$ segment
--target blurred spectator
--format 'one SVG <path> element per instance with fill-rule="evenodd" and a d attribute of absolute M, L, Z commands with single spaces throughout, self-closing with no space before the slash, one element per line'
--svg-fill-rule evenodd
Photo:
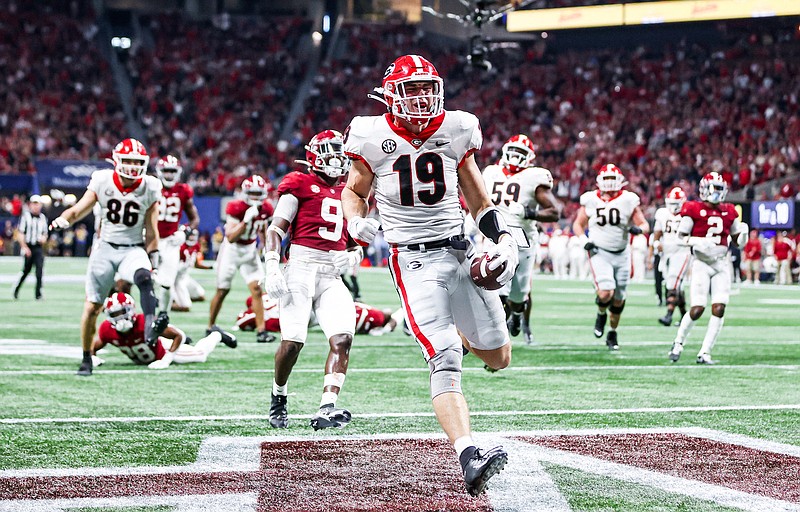
<path fill-rule="evenodd" d="M 761 262 L 763 249 L 758 230 L 752 229 L 749 234 L 749 238 L 742 251 L 743 259 L 742 265 L 744 271 L 746 284 L 760 284 L 760 280 Z"/>
<path fill-rule="evenodd" d="M 786 231 L 778 231 L 772 241 L 772 250 L 778 265 L 776 277 L 776 284 L 792 284 L 791 265 L 791 261 L 793 258 L 794 246 L 793 248 L 794 241 L 787 237 Z"/>

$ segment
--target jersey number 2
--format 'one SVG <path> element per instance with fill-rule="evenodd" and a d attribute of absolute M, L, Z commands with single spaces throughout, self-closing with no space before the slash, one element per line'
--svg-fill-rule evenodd
<path fill-rule="evenodd" d="M 414 164 L 414 173 L 412 173 L 411 155 L 403 155 L 396 160 L 393 165 L 393 171 L 398 173 L 400 189 L 400 203 L 404 206 L 415 206 L 414 182 L 413 174 L 415 174 L 418 182 L 426 184 L 433 184 L 432 189 L 421 190 L 417 191 L 416 196 L 420 202 L 426 205 L 433 205 L 437 203 L 444 197 L 446 190 L 444 167 L 441 156 L 435 153 L 422 153 L 416 160 Z"/>
<path fill-rule="evenodd" d="M 706 234 L 706 238 L 708 238 L 714 243 L 718 245 L 721 243 L 721 234 L 723 230 L 723 220 L 719 217 L 709 217 L 707 220 L 708 228 Z"/>
<path fill-rule="evenodd" d="M 320 237 L 326 240 L 337 242 L 341 239 L 343 224 L 343 216 L 341 200 L 325 197 L 322 202 L 320 215 L 322 219 L 334 225 L 332 229 L 327 226 L 322 226 L 318 228 L 318 233 Z"/>

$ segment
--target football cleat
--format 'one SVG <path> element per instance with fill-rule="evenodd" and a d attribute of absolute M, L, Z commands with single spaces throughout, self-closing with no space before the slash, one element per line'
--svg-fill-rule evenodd
<path fill-rule="evenodd" d="M 158 338 L 163 332 L 169 324 L 169 317 L 166 311 L 161 311 L 153 321 L 151 325 L 151 330 L 150 337 L 144 341 L 151 347 L 155 346 L 155 344 Z"/>
<path fill-rule="evenodd" d="M 311 417 L 310 424 L 314 430 L 318 430 L 331 427 L 342 428 L 348 424 L 352 417 L 351 413 L 345 409 L 336 408 L 333 404 L 327 404 L 320 407 L 320 409 Z"/>
<path fill-rule="evenodd" d="M 485 370 L 490 373 L 495 373 L 499 371 L 499 369 L 494 368 L 490 366 L 487 364 L 485 364 L 484 367 Z"/>
<path fill-rule="evenodd" d="M 91 358 L 83 359 L 81 364 L 77 373 L 78 376 L 91 376 L 93 371 L 93 364 Z"/>
<path fill-rule="evenodd" d="M 668 355 L 669 359 L 674 363 L 678 361 L 680 357 L 683 350 L 683 345 L 677 342 L 674 342 L 672 347 Z"/>
<path fill-rule="evenodd" d="M 483 493 L 490 478 L 500 472 L 506 464 L 508 459 L 508 455 L 501 446 L 497 446 L 485 452 L 481 452 L 480 449 L 476 449 L 472 457 L 468 460 L 463 469 L 463 475 L 467 491 L 471 495 L 476 497 Z"/>
<path fill-rule="evenodd" d="M 658 321 L 661 324 L 665 326 L 670 326 L 672 323 L 672 319 L 673 315 L 671 313 L 667 313 L 664 317 L 659 318 Z"/>
<path fill-rule="evenodd" d="M 515 337 L 519 335 L 521 327 L 522 317 L 520 313 L 512 312 L 507 321 L 507 326 L 510 336 Z"/>
<path fill-rule="evenodd" d="M 218 332 L 221 337 L 221 342 L 230 348 L 236 348 L 238 344 L 237 339 L 234 335 L 214 325 L 211 329 L 206 332 L 209 334 L 212 332 Z"/>
<path fill-rule="evenodd" d="M 614 351 L 619 350 L 619 346 L 617 338 L 617 332 L 614 330 L 608 332 L 606 342 L 606 344 L 609 350 Z"/>
<path fill-rule="evenodd" d="M 271 403 L 269 415 L 269 421 L 272 428 L 288 428 L 287 396 L 271 394 Z"/>
<path fill-rule="evenodd" d="M 711 355 L 704 353 L 702 354 L 698 354 L 696 361 L 697 364 L 709 365 L 713 365 L 717 363 L 717 361 L 711 359 Z"/>
<path fill-rule="evenodd" d="M 523 319 L 522 326 L 522 330 L 524 341 L 526 345 L 532 345 L 534 342 L 532 334 L 529 323 Z"/>
<path fill-rule="evenodd" d="M 603 336 L 607 319 L 607 313 L 598 313 L 596 317 L 594 328 L 594 335 L 596 338 L 600 338 Z"/>
<path fill-rule="evenodd" d="M 257 333 L 256 340 L 257 343 L 271 343 L 275 341 L 276 337 L 268 331 L 261 331 Z"/>

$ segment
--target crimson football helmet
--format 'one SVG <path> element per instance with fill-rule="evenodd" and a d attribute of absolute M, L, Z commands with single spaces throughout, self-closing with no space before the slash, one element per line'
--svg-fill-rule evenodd
<path fill-rule="evenodd" d="M 179 180 L 183 169 L 180 160 L 172 155 L 168 155 L 159 159 L 156 164 L 156 173 L 165 188 L 170 188 L 176 184 Z"/>
<path fill-rule="evenodd" d="M 332 178 L 337 178 L 342 176 L 348 172 L 350 163 L 349 159 L 344 152 L 344 137 L 340 132 L 333 130 L 324 130 L 313 137 L 306 147 L 306 163 L 310 165 L 312 170 Z"/>
<path fill-rule="evenodd" d="M 513 173 L 515 173 L 531 166 L 536 155 L 533 144 L 529 137 L 523 134 L 512 136 L 503 146 L 501 152 L 501 157 L 499 163 Z"/>
<path fill-rule="evenodd" d="M 383 78 L 381 91 L 384 100 L 393 115 L 414 124 L 422 124 L 442 114 L 444 110 L 444 88 L 443 81 L 436 69 L 429 61 L 418 55 L 405 55 L 396 59 L 386 70 Z"/>
<path fill-rule="evenodd" d="M 716 172 L 710 172 L 703 177 L 699 184 L 699 195 L 702 200 L 713 204 L 717 204 L 724 201 L 727 191 L 727 184 L 720 174 Z"/>
<path fill-rule="evenodd" d="M 615 165 L 610 163 L 603 166 L 600 170 L 596 179 L 596 182 L 599 190 L 603 192 L 613 192 L 620 191 L 625 186 L 626 182 L 624 176 L 619 168 Z"/>
<path fill-rule="evenodd" d="M 665 200 L 666 206 L 668 210 L 674 215 L 676 215 L 680 212 L 682 207 L 686 200 L 686 195 L 682 188 L 676 186 L 670 190 Z"/>
<path fill-rule="evenodd" d="M 135 314 L 135 303 L 133 298 L 130 294 L 116 292 L 105 300 L 104 306 L 104 310 L 108 320 L 116 331 L 123 333 L 129 332 L 133 327 L 133 322 Z"/>
<path fill-rule="evenodd" d="M 251 206 L 258 206 L 267 198 L 268 192 L 268 185 L 265 179 L 257 174 L 243 180 L 241 188 L 245 197 L 245 201 Z"/>
<path fill-rule="evenodd" d="M 143 177 L 146 173 L 150 158 L 143 144 L 134 138 L 129 138 L 119 142 L 112 152 L 112 161 L 115 167 L 115 172 L 120 176 L 133 180 L 137 180 Z"/>

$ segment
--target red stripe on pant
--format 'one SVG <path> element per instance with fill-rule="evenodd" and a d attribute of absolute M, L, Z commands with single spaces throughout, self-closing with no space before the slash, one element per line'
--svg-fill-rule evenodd
<path fill-rule="evenodd" d="M 395 278 L 397 286 L 400 291 L 407 319 L 412 331 L 417 339 L 423 346 L 429 357 L 433 357 L 436 353 L 430 341 L 420 330 L 416 322 L 409 306 L 405 287 L 402 280 L 400 269 L 398 251 L 396 248 L 391 248 L 390 262 Z"/>
<path fill-rule="evenodd" d="M 690 259 L 688 255 L 687 255 L 683 263 L 675 281 L 675 282 L 672 287 L 668 288 L 668 289 L 677 291 L 678 285 L 681 281 L 681 278 L 685 270 L 689 260 Z"/>

